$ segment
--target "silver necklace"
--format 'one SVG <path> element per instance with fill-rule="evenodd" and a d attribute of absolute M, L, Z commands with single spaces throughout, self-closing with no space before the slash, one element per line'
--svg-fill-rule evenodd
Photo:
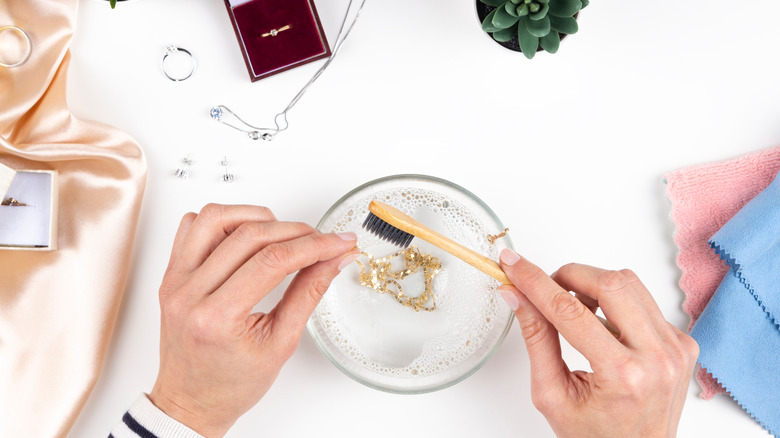
<path fill-rule="evenodd" d="M 360 0 L 360 4 L 348 27 L 346 25 L 355 0 L 350 0 L 331 54 L 323 64 L 291 100 L 283 111 L 277 114 L 274 118 L 275 128 L 258 127 L 250 124 L 245 121 L 226 106 L 220 104 L 210 109 L 211 118 L 230 127 L 247 134 L 250 139 L 271 141 L 277 134 L 287 129 L 289 125 L 287 114 L 303 96 L 310 86 L 316 81 L 335 58 L 356 23 L 367 0 Z M 236 123 L 229 120 L 235 118 Z"/>

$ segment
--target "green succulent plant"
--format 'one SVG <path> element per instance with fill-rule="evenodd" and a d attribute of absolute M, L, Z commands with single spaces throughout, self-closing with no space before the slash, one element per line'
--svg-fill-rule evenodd
<path fill-rule="evenodd" d="M 110 0 L 110 5 L 113 10 L 116 6 L 116 4 L 117 0 Z"/>
<path fill-rule="evenodd" d="M 578 12 L 589 4 L 589 0 L 479 0 L 485 4 L 495 8 L 485 18 L 482 23 L 483 31 L 490 33 L 496 41 L 503 42 L 509 41 L 516 37 L 522 52 L 528 59 L 532 59 L 536 53 L 539 47 L 550 53 L 557 53 L 562 35 L 574 34 L 579 29 L 575 16 Z"/>

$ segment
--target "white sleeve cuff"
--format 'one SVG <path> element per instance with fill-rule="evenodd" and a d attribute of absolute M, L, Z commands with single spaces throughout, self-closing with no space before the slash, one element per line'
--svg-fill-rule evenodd
<path fill-rule="evenodd" d="M 112 430 L 111 435 L 116 438 L 204 438 L 188 427 L 168 416 L 151 402 L 145 394 L 141 394 L 122 418 L 122 422 L 120 423 Z"/>

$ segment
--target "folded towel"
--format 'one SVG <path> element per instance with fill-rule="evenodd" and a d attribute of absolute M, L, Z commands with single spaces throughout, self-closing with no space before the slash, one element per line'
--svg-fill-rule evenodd
<path fill-rule="evenodd" d="M 775 177 L 774 182 L 747 204 L 723 227 L 710 240 L 711 247 L 729 267 L 729 271 L 692 329 L 691 334 L 700 345 L 699 361 L 738 403 L 771 434 L 780 434 L 780 319 L 780 269 L 780 177 Z"/>
<path fill-rule="evenodd" d="M 686 297 L 683 309 L 691 318 L 692 327 L 715 292 L 728 269 L 712 250 L 708 242 L 711 237 L 749 201 L 767 187 L 780 169 L 780 146 L 723 162 L 695 166 L 671 172 L 665 176 L 668 197 L 672 205 L 671 217 L 676 227 L 674 240 L 679 250 L 677 264 L 683 273 L 679 283 Z M 701 396 L 707 400 L 723 390 L 714 379 L 701 369 L 696 376 L 703 390 Z"/>

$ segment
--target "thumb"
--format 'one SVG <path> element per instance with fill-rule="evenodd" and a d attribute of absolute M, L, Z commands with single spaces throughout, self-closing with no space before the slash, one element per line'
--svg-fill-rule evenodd
<path fill-rule="evenodd" d="M 499 289 L 500 294 L 514 312 L 520 326 L 530 361 L 532 399 L 537 409 L 549 409 L 550 401 L 557 400 L 559 404 L 566 396 L 566 382 L 570 372 L 562 357 L 559 335 L 553 324 L 549 322 L 525 295 L 512 285 L 502 285 Z"/>

